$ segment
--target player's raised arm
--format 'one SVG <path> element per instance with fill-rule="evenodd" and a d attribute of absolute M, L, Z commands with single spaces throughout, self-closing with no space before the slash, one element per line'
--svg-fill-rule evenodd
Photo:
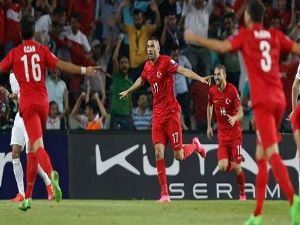
<path fill-rule="evenodd" d="M 94 67 L 90 66 L 86 67 L 78 66 L 74 64 L 60 60 L 58 60 L 56 66 L 59 69 L 65 72 L 73 74 L 80 74 L 84 75 L 91 76 L 96 74 L 96 70 L 101 68 L 98 66 Z"/>
<path fill-rule="evenodd" d="M 186 42 L 192 42 L 197 43 L 202 46 L 216 52 L 223 53 L 224 53 L 228 52 L 232 50 L 232 47 L 229 41 L 227 40 L 222 41 L 214 39 L 208 39 L 201 36 L 195 34 L 191 31 L 190 30 L 186 30 L 184 33 L 184 38 Z"/>
<path fill-rule="evenodd" d="M 120 93 L 119 92 L 120 98 L 121 99 L 122 99 L 126 97 L 130 94 L 134 92 L 142 86 L 143 86 L 144 82 L 145 81 L 140 78 L 142 77 L 139 77 L 132 86 L 128 89 Z"/>
<path fill-rule="evenodd" d="M 211 77 L 212 76 L 202 77 L 200 76 L 191 70 L 187 68 L 179 66 L 178 65 L 177 73 L 178 73 L 190 79 L 196 80 L 200 82 L 208 84 L 208 82 Z"/>

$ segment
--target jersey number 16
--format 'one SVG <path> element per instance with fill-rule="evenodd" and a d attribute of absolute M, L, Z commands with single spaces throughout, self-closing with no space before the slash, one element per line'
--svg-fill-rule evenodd
<path fill-rule="evenodd" d="M 31 69 L 34 81 L 38 82 L 41 81 L 41 68 L 39 62 L 40 64 L 40 56 L 37 54 L 33 54 L 29 60 L 31 60 Z M 21 59 L 22 63 L 23 61 L 24 66 L 26 81 L 29 82 L 30 82 L 29 72 L 29 68 L 28 59 L 30 56 L 28 58 L 28 55 L 24 55 Z"/>

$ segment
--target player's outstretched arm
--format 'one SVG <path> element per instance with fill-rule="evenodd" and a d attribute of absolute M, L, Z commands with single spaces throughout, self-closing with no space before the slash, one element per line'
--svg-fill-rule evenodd
<path fill-rule="evenodd" d="M 209 79 L 213 76 L 202 77 L 197 74 L 191 70 L 187 68 L 179 66 L 177 70 L 177 74 L 178 73 L 190 79 L 191 79 L 204 83 L 208 84 L 209 83 Z"/>
<path fill-rule="evenodd" d="M 224 53 L 228 52 L 232 50 L 232 47 L 228 40 L 220 41 L 221 40 L 212 39 L 208 39 L 201 36 L 195 34 L 191 31 L 190 30 L 186 30 L 184 33 L 184 37 L 185 41 L 190 43 L 192 42 L 197 43 L 202 46 L 216 52 L 223 53 Z"/>
<path fill-rule="evenodd" d="M 72 74 L 80 74 L 90 76 L 92 76 L 96 74 L 96 70 L 101 68 L 99 66 L 95 67 L 90 66 L 86 67 L 77 66 L 77 65 L 67 62 L 60 60 L 59 59 L 56 65 L 57 68 L 65 72 Z"/>
<path fill-rule="evenodd" d="M 213 109 L 213 105 L 210 105 L 208 102 L 207 109 L 207 136 L 210 141 L 213 136 L 213 130 L 211 125 L 212 117 Z"/>
<path fill-rule="evenodd" d="M 289 116 L 288 119 L 290 119 L 295 108 L 297 103 L 298 96 L 300 85 L 300 81 L 296 76 L 292 86 L 292 94 L 291 99 L 292 97 L 291 101 L 292 99 L 292 111 Z"/>
<path fill-rule="evenodd" d="M 124 99 L 126 97 L 130 94 L 134 92 L 140 88 L 142 85 L 143 87 L 144 81 L 140 78 L 142 77 L 139 77 L 132 86 L 128 89 L 120 93 L 119 92 L 120 99 Z"/>

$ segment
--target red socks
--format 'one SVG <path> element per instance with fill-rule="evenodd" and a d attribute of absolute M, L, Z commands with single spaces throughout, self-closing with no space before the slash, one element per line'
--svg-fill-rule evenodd
<path fill-rule="evenodd" d="M 281 189 L 282 189 L 290 203 L 290 205 L 292 205 L 294 192 L 292 184 L 291 184 L 287 169 L 282 160 L 279 154 L 275 153 L 271 156 L 270 161 L 270 163 L 272 167 L 273 174 Z"/>
<path fill-rule="evenodd" d="M 38 169 L 38 165 L 36 156 L 34 152 L 29 152 L 27 155 L 27 185 L 25 197 L 27 199 L 32 197 L 32 194 L 35 181 L 37 174 Z"/>
<path fill-rule="evenodd" d="M 156 161 L 157 165 L 157 173 L 159 182 L 161 189 L 161 195 L 166 195 L 170 194 L 168 192 L 168 188 L 166 175 L 165 160 L 163 159 Z"/>
<path fill-rule="evenodd" d="M 256 207 L 254 212 L 254 216 L 257 216 L 262 214 L 263 203 L 265 198 L 266 188 L 268 180 L 268 176 L 267 163 L 265 159 L 257 160 L 258 172 L 256 179 Z"/>
<path fill-rule="evenodd" d="M 47 174 L 50 179 L 51 179 L 51 173 L 53 170 L 53 169 L 49 156 L 45 150 L 45 149 L 41 147 L 39 148 L 38 149 L 36 153 L 36 157 L 38 162 L 42 168 Z"/>
<path fill-rule="evenodd" d="M 183 145 L 184 155 L 184 159 L 186 159 L 196 150 L 197 150 L 198 147 L 197 144 L 185 144 Z"/>
<path fill-rule="evenodd" d="M 239 185 L 240 190 L 240 194 L 243 195 L 245 195 L 245 177 L 243 169 L 237 176 L 236 179 L 237 177 L 237 181 Z"/>

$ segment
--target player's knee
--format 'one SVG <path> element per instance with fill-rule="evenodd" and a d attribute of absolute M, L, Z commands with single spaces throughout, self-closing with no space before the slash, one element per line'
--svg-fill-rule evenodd
<path fill-rule="evenodd" d="M 223 172 L 226 172 L 227 170 L 228 164 L 223 162 L 222 162 L 218 164 L 219 170 Z"/>
<path fill-rule="evenodd" d="M 238 174 L 242 171 L 242 168 L 240 164 L 237 164 L 234 169 L 237 175 Z"/>
<path fill-rule="evenodd" d="M 164 158 L 163 150 L 159 149 L 160 148 L 155 148 L 155 154 L 156 160 L 159 160 Z"/>
<path fill-rule="evenodd" d="M 174 152 L 174 154 L 175 160 L 176 158 L 179 162 L 180 161 L 184 160 L 184 156 L 182 152 L 178 151 Z"/>

